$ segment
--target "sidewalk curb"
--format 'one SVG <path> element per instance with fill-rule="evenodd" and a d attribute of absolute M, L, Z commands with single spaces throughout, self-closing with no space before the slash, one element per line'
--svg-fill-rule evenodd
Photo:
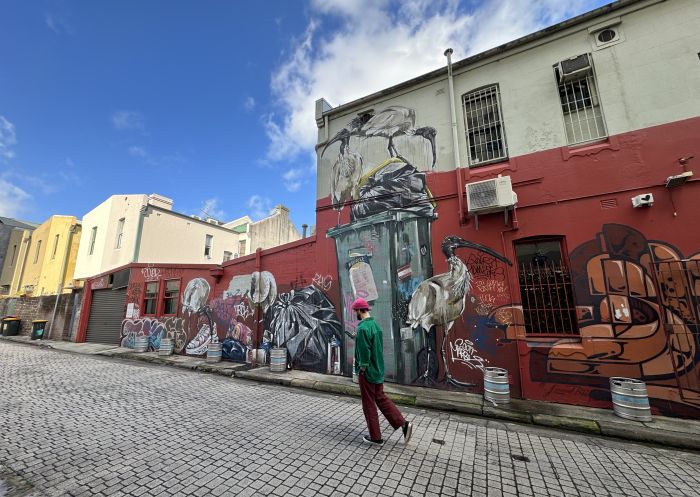
<path fill-rule="evenodd" d="M 689 450 L 700 451 L 700 421 L 655 416 L 652 424 L 625 420 L 616 416 L 609 410 L 517 399 L 512 399 L 510 404 L 498 406 L 485 403 L 480 395 L 390 384 L 385 384 L 385 393 L 397 404 L 426 409 L 464 414 L 600 436 L 613 437 L 635 442 L 650 443 Z M 80 350 L 85 344 L 76 344 L 72 342 L 30 341 L 27 337 L 0 337 L 4 341 L 34 346 L 83 355 L 92 355 L 169 366 L 187 370 L 258 382 L 348 396 L 360 397 L 359 386 L 348 378 L 296 371 L 281 373 L 271 373 L 268 368 L 250 369 L 250 365 L 225 361 L 212 364 L 200 358 L 177 355 L 159 356 L 157 352 L 138 353 L 119 347 L 106 346 L 105 350 L 92 352 Z"/>

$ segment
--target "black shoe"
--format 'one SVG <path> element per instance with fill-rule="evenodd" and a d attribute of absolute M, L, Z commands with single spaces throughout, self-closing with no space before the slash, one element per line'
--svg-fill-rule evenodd
<path fill-rule="evenodd" d="M 384 440 L 382 439 L 377 440 L 373 440 L 366 435 L 364 436 L 363 437 L 363 441 L 366 443 L 380 447 L 384 445 Z"/>
<path fill-rule="evenodd" d="M 408 443 L 412 435 L 413 425 L 411 422 L 405 421 L 402 427 L 404 442 L 406 444 Z"/>

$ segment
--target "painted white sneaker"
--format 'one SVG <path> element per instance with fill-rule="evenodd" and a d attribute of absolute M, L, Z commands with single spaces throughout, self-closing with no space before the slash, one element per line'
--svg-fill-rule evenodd
<path fill-rule="evenodd" d="M 211 334 L 209 325 L 204 324 L 200 329 L 196 336 L 187 344 L 186 349 L 186 355 L 201 355 L 207 352 L 209 343 L 211 342 Z"/>

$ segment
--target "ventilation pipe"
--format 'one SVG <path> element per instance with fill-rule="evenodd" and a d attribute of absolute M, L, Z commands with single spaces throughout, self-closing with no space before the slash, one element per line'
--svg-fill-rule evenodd
<path fill-rule="evenodd" d="M 448 80 L 448 86 L 450 109 L 453 146 L 453 158 L 456 174 L 458 197 L 458 207 L 459 209 L 458 216 L 460 224 L 464 224 L 465 220 L 463 199 L 464 195 L 460 163 L 459 140 L 458 141 L 457 123 L 453 81 L 452 64 L 451 57 L 453 52 L 453 48 L 449 48 L 443 53 L 447 58 Z"/>
<path fill-rule="evenodd" d="M 306 238 L 307 237 L 307 233 L 308 225 L 306 224 L 302 224 L 302 232 L 303 230 L 302 238 Z"/>

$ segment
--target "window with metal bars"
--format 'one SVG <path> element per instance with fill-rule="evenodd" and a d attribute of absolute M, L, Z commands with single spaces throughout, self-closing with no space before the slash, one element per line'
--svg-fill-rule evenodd
<path fill-rule="evenodd" d="M 568 335 L 577 335 L 578 331 L 571 276 L 562 246 L 562 238 L 539 238 L 516 243 L 515 248 L 518 265 L 518 277 L 523 310 L 524 323 L 527 334 Z"/>
<path fill-rule="evenodd" d="M 594 74 L 592 70 L 585 75 L 575 79 L 562 81 L 556 71 L 554 75 L 560 79 L 558 87 L 568 144 L 572 145 L 605 138 L 607 135 Z"/>
<path fill-rule="evenodd" d="M 475 90 L 463 96 L 463 102 L 468 146 L 471 166 L 480 165 L 507 159 L 508 153 L 500 102 L 499 86 L 497 84 Z"/>

